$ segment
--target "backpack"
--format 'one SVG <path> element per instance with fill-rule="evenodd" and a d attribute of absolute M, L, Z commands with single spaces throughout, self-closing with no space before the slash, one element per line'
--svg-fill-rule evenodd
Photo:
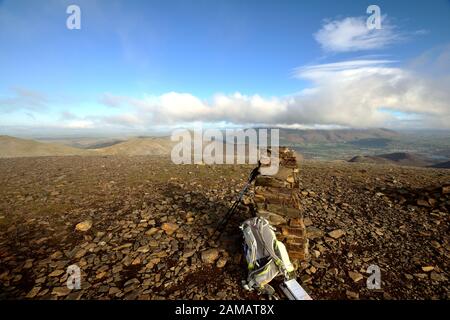
<path fill-rule="evenodd" d="M 280 273 L 287 279 L 294 268 L 290 260 L 286 249 L 283 243 L 277 240 L 274 230 L 276 229 L 263 217 L 253 217 L 243 222 L 240 226 L 243 234 L 244 242 L 244 252 L 249 273 L 246 281 L 242 281 L 246 290 L 256 290 L 263 293 L 271 294 L 274 290 L 268 283 Z"/>

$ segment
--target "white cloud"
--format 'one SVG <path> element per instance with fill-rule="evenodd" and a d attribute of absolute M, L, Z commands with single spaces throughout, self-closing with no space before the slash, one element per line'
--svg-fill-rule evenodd
<path fill-rule="evenodd" d="M 303 119 L 315 119 L 318 123 L 331 121 L 338 124 L 353 126 L 382 126 L 388 123 L 399 125 L 394 113 L 385 112 L 387 110 L 422 115 L 422 126 L 432 126 L 437 123 L 441 126 L 449 127 L 450 124 L 444 125 L 441 120 L 450 116 L 450 93 L 444 88 L 450 85 L 449 79 L 440 77 L 427 77 L 412 70 L 393 66 L 394 61 L 382 60 L 358 60 L 341 63 L 323 64 L 296 69 L 296 76 L 311 81 L 315 89 L 314 93 L 298 101 L 302 106 L 302 113 Z"/>
<path fill-rule="evenodd" d="M 207 122 L 255 123 L 270 123 L 272 119 L 279 114 L 283 114 L 286 109 L 286 102 L 279 98 L 272 98 L 266 99 L 258 95 L 247 96 L 237 92 L 231 95 L 217 94 L 209 101 L 204 101 L 193 95 L 188 93 L 169 92 L 156 97 L 154 96 L 148 96 L 141 99 L 129 98 L 128 103 L 140 114 L 139 119 L 145 119 L 156 124 L 162 123 L 167 124 L 171 124 L 179 122 L 194 122 L 198 121 Z M 118 97 L 118 99 L 123 99 L 123 97 Z"/>
<path fill-rule="evenodd" d="M 382 29 L 371 29 L 367 28 L 366 23 L 367 17 L 349 17 L 339 20 L 328 21 L 323 25 L 321 29 L 314 34 L 314 38 L 317 40 L 324 50 L 334 52 L 346 52 L 362 50 L 379 49 L 383 48 L 393 43 L 401 40 L 402 36 L 396 32 L 395 27 L 384 16 L 382 19 Z"/>

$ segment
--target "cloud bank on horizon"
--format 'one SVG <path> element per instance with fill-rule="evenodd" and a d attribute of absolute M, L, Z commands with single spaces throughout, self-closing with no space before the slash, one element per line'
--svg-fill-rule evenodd
<path fill-rule="evenodd" d="M 211 124 L 279 126 L 304 128 L 309 127 L 379 127 L 402 128 L 437 128 L 450 129 L 450 49 L 450 43 L 436 46 L 409 60 L 401 62 L 391 58 L 372 54 L 427 33 L 423 30 L 402 33 L 387 16 L 383 16 L 383 29 L 370 31 L 366 26 L 366 16 L 357 16 L 324 20 L 320 28 L 311 35 L 323 52 L 322 60 L 327 59 L 333 62 L 307 64 L 288 70 L 293 78 L 305 84 L 301 90 L 287 95 L 268 96 L 261 94 L 248 94 L 236 92 L 230 94 L 218 93 L 208 98 L 200 97 L 188 92 L 169 91 L 158 95 L 147 93 L 140 95 L 129 95 L 110 92 L 98 92 L 97 101 L 90 102 L 114 111 L 105 115 L 100 112 L 79 114 L 68 110 L 59 110 L 58 124 L 46 124 L 56 128 L 79 129 L 100 129 L 104 128 L 144 130 L 153 126 L 177 126 L 201 122 Z M 0 96 L 0 111 L 4 119 L 18 110 L 35 114 L 45 113 L 52 101 L 47 95 L 24 87 L 15 86 L 11 90 L 9 96 Z M 349 52 L 364 54 L 370 52 L 371 56 L 339 58 Z"/>
<path fill-rule="evenodd" d="M 107 124 L 122 124 L 128 126 L 145 126 L 154 123 L 167 124 L 188 123 L 198 121 L 217 123 L 222 122 L 245 125 L 252 123 L 257 125 L 280 126 L 304 125 L 305 127 L 317 125 L 360 127 L 409 127 L 413 121 L 417 127 L 442 128 L 450 128 L 450 91 L 450 77 L 446 76 L 441 77 L 431 76 L 417 72 L 413 69 L 406 69 L 392 66 L 395 61 L 385 60 L 353 60 L 349 61 L 306 66 L 295 69 L 293 73 L 295 77 L 308 80 L 312 86 L 290 96 L 264 98 L 259 95 L 244 95 L 238 92 L 231 94 L 217 94 L 209 100 L 203 100 L 188 93 L 170 92 L 157 96 L 146 96 L 139 98 L 106 94 L 101 97 L 100 101 L 109 107 L 129 109 L 129 112 L 113 118 L 102 118 Z M 441 55 L 448 55 L 450 47 Z M 93 119 L 91 126 L 97 125 Z"/>

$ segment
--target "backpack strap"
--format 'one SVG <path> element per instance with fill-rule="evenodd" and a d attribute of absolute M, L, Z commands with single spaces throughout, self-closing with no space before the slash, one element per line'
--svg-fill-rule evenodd
<path fill-rule="evenodd" d="M 247 264 L 248 270 L 252 270 L 255 268 L 257 251 L 257 244 L 256 239 L 249 225 L 244 223 L 240 228 L 241 228 L 243 233 L 245 244 L 245 253 Z"/>
<path fill-rule="evenodd" d="M 270 261 L 260 268 L 249 273 L 247 280 L 247 287 L 254 289 L 261 290 L 274 278 L 279 274 L 279 270 L 273 260 L 268 260 Z"/>

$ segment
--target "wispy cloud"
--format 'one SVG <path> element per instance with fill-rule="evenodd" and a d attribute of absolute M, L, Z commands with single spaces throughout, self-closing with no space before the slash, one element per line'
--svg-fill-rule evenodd
<path fill-rule="evenodd" d="M 102 104 L 111 107 L 117 108 L 124 104 L 127 100 L 126 97 L 122 97 L 109 93 L 105 93 L 100 96 L 99 101 Z"/>
<path fill-rule="evenodd" d="M 361 17 L 347 17 L 340 20 L 327 20 L 323 25 L 314 35 L 315 40 L 319 43 L 324 50 L 330 52 L 347 52 L 365 50 L 378 49 L 385 48 L 393 43 L 403 40 L 404 36 L 400 34 L 395 26 L 386 17 L 382 17 L 382 29 L 371 29 L 367 28 L 366 21 L 367 17 Z"/>
<path fill-rule="evenodd" d="M 93 121 L 89 120 L 72 120 L 64 124 L 61 124 L 60 127 L 62 127 L 72 129 L 88 129 L 95 128 L 95 124 Z"/>
<path fill-rule="evenodd" d="M 45 110 L 49 101 L 46 95 L 40 92 L 21 87 L 12 87 L 11 90 L 13 94 L 9 96 L 5 97 L 0 97 L 0 111 L 5 113 L 19 110 L 40 111 Z"/>

